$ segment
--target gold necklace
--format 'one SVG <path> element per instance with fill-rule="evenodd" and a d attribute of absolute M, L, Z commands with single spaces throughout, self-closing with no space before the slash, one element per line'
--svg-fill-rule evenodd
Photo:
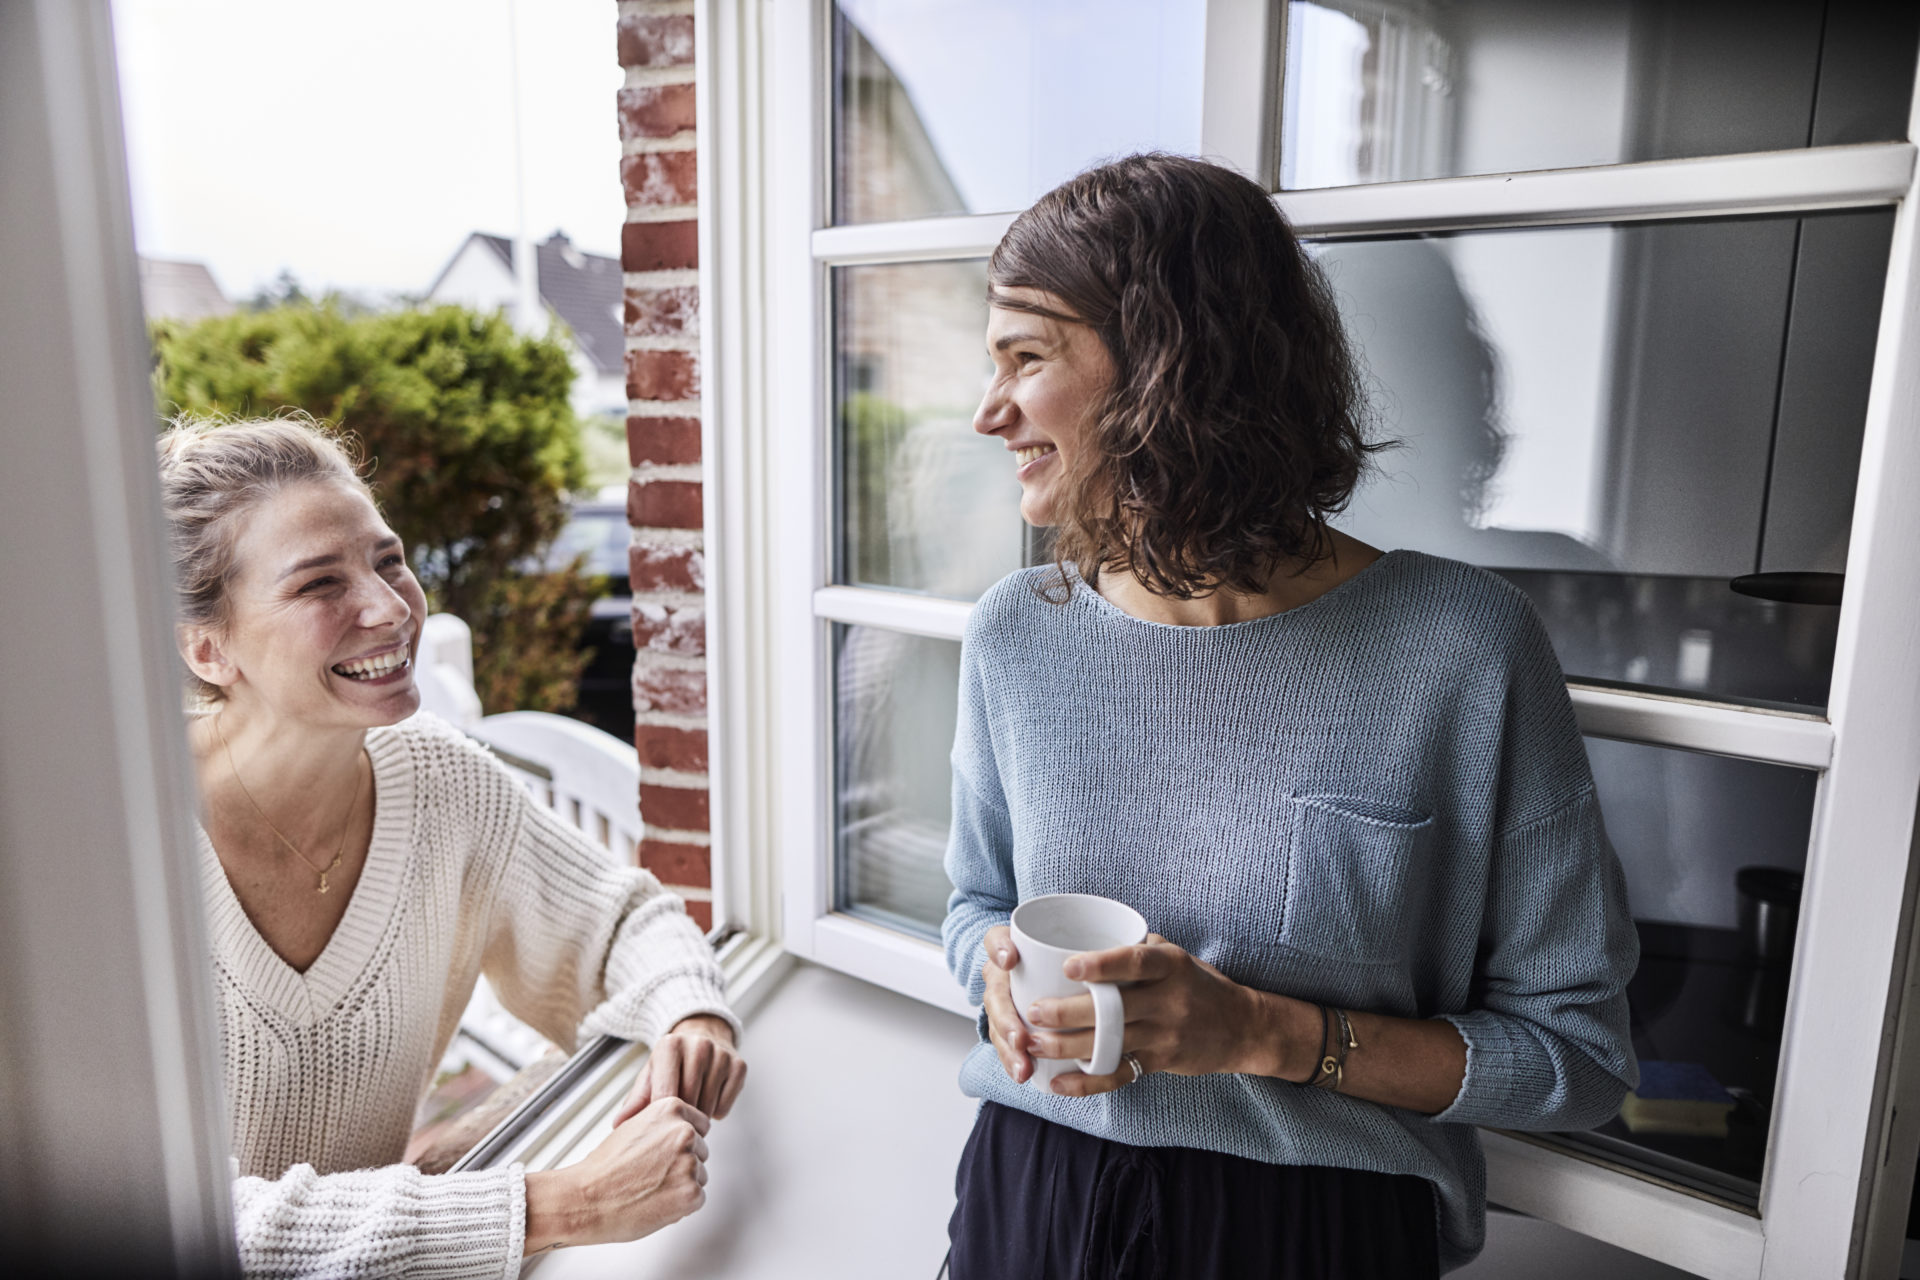
<path fill-rule="evenodd" d="M 356 759 L 356 784 L 339 845 L 330 864 L 323 869 L 318 867 L 273 824 L 246 787 L 239 774 L 220 720 L 220 715 L 215 713 L 214 724 L 235 781 L 256 813 L 286 848 L 319 876 L 318 893 L 324 895 L 330 891 L 328 876 L 339 868 L 342 862 L 346 840 L 352 829 L 352 817 L 357 806 L 360 789 Z"/>

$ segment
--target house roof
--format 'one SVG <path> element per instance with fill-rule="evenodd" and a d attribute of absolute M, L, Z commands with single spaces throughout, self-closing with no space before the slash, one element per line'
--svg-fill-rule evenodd
<path fill-rule="evenodd" d="M 617 374 L 624 368 L 624 333 L 620 317 L 623 298 L 623 279 L 619 259 L 578 251 L 564 233 L 558 231 L 535 247 L 537 286 L 542 300 L 572 331 L 576 344 L 602 374 Z M 510 275 L 513 270 L 513 242 L 507 237 L 475 232 L 471 237 L 493 252 Z"/>
<path fill-rule="evenodd" d="M 170 318 L 191 321 L 230 313 L 234 309 L 205 265 L 199 262 L 160 260 L 143 257 L 138 258 L 141 294 L 144 310 L 151 318 Z"/>

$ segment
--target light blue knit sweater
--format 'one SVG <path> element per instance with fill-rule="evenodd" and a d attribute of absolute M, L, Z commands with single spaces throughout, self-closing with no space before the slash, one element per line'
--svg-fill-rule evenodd
<path fill-rule="evenodd" d="M 960 1079 L 965 1092 L 1126 1144 L 1199 1147 L 1277 1163 L 1348 1167 L 1423 1176 L 1437 1188 L 1443 1267 L 1466 1263 L 1483 1243 L 1485 1168 L 1474 1125 L 1547 1130 L 1586 1129 L 1612 1116 L 1636 1076 L 1624 990 L 1638 957 L 1622 874 L 1607 840 L 1564 681 L 1546 634 L 1520 592 L 1475 567 L 1398 550 L 1311 603 L 1268 618 L 1215 627 L 1178 627 L 1134 619 L 1076 580 L 1064 606 L 1039 597 L 1052 569 L 1022 570 L 991 588 L 971 615 L 963 650 L 948 872 L 955 886 L 944 931 L 949 966 L 979 1003 L 984 934 L 1025 898 L 1062 891 L 1104 894 L 1139 908 L 1152 928 L 1244 985 L 1354 1009 L 1453 1021 L 1468 1044 L 1466 1079 L 1454 1105 L 1435 1118 L 1256 1076 L 1155 1076 L 1096 1099 L 1057 1098 L 1011 1082 L 985 1040 L 967 1057 Z"/>

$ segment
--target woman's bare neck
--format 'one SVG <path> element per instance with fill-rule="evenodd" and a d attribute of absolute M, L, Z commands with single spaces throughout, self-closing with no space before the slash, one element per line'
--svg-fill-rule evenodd
<path fill-rule="evenodd" d="M 1270 616 L 1307 604 L 1364 570 L 1384 553 L 1335 529 L 1327 529 L 1332 554 L 1302 571 L 1296 561 L 1281 565 L 1270 577 L 1265 591 L 1255 594 L 1224 589 L 1185 600 L 1152 593 L 1125 568 L 1100 573 L 1097 588 L 1102 596 L 1124 612 L 1143 620 L 1182 626 L 1218 626 Z"/>
<path fill-rule="evenodd" d="M 278 721 L 268 713 L 225 704 L 191 723 L 190 735 L 203 802 L 207 808 L 224 807 L 221 802 L 257 805 L 276 820 L 303 827 L 311 810 L 327 807 L 358 790 L 365 731 L 356 729 L 322 731 Z M 246 797 L 240 794 L 236 775 L 244 782 Z"/>

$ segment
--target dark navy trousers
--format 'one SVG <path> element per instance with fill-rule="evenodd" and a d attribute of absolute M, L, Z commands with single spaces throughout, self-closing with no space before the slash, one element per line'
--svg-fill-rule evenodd
<path fill-rule="evenodd" d="M 1436 1208 L 1432 1186 L 1418 1177 L 1332 1168 L 1276 1165 L 1225 1154 L 1176 1147 L 1142 1148 L 1105 1140 L 997 1104 L 985 1103 L 964 1151 L 957 1176 L 958 1203 L 950 1224 L 950 1280 L 1431 1280 L 1439 1276 Z"/>

